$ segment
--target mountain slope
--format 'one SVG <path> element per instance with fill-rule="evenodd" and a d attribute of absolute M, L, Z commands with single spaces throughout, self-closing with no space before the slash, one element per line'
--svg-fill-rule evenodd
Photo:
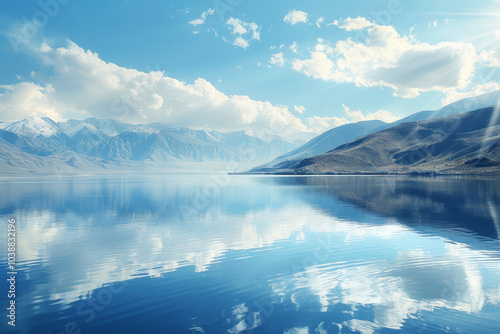
<path fill-rule="evenodd" d="M 84 128 L 91 128 L 96 129 L 93 131 L 99 132 L 99 136 L 105 135 L 109 137 L 115 136 L 134 127 L 134 125 L 123 123 L 119 123 L 115 121 L 108 119 L 98 119 L 93 117 L 82 120 L 77 120 L 71 119 L 67 121 L 57 123 L 58 128 L 63 132 L 70 137 L 82 130 Z"/>
<path fill-rule="evenodd" d="M 69 150 L 88 155 L 92 153 L 95 148 L 103 142 L 109 139 L 109 136 L 104 133 L 104 132 L 97 129 L 94 126 L 87 124 L 79 130 L 79 131 L 72 135 L 70 139 L 64 143 Z"/>
<path fill-rule="evenodd" d="M 347 124 L 331 129 L 312 139 L 298 148 L 278 157 L 272 161 L 254 168 L 252 171 L 263 171 L 278 168 L 284 164 L 288 164 L 292 161 L 298 161 L 308 157 L 324 153 L 336 147 L 360 137 L 369 133 L 375 129 L 386 123 L 378 120 L 373 120 L 371 121 L 364 121 L 356 123 Z"/>
<path fill-rule="evenodd" d="M 500 91 L 495 91 L 493 92 L 481 95 L 471 98 L 466 98 L 447 105 L 441 108 L 436 110 L 422 111 L 418 112 L 394 122 L 386 124 L 376 128 L 374 132 L 380 131 L 402 123 L 419 121 L 435 119 L 464 113 L 495 105 L 500 104 Z"/>
<path fill-rule="evenodd" d="M 45 117 L 42 118 L 38 117 L 29 117 L 20 121 L 0 124 L 0 126 L 3 130 L 11 132 L 21 136 L 33 139 L 39 146 L 43 146 L 49 149 L 54 149 L 63 148 L 65 142 L 70 138 L 60 130 L 55 122 L 49 118 Z"/>
<path fill-rule="evenodd" d="M 159 124 L 150 124 L 143 126 L 139 126 L 107 140 L 96 146 L 91 155 L 105 159 L 163 162 L 174 162 L 185 161 L 192 162 L 253 161 L 266 161 L 297 146 L 293 143 L 277 136 L 271 136 L 264 138 L 259 138 L 254 134 L 243 131 L 227 133 L 221 133 L 216 131 L 196 130 L 184 128 L 172 128 Z"/>
<path fill-rule="evenodd" d="M 26 153 L 40 156 L 44 156 L 49 155 L 51 151 L 45 147 L 36 142 L 31 138 L 26 137 L 15 134 L 15 133 L 3 130 L 0 130 L 0 142 L 3 146 L 8 147 L 13 146 L 22 151 Z"/>
<path fill-rule="evenodd" d="M 388 129 L 374 133 L 338 147 L 326 153 L 284 166 L 280 172 L 287 172 L 301 174 L 336 173 L 391 173 L 414 172 L 500 172 L 500 112 L 494 106 L 466 113 L 432 120 L 404 123 Z"/>
<path fill-rule="evenodd" d="M 277 135 L 261 134 L 250 131 L 237 131 L 235 132 L 223 133 L 218 136 L 221 143 L 222 143 L 242 159 L 262 162 L 267 161 L 292 150 L 298 147 L 297 143 L 283 138 Z"/>
<path fill-rule="evenodd" d="M 59 129 L 53 122 L 53 121 L 47 118 L 33 117 L 34 116 L 19 121 L 7 123 L 2 123 L 1 126 L 4 130 L 18 134 L 23 136 L 32 138 L 41 137 L 48 138 L 54 136 L 61 136 L 62 133 Z"/>
<path fill-rule="evenodd" d="M 149 167 L 157 167 L 161 170 L 172 167 L 164 164 L 203 163 L 222 163 L 230 161 L 245 162 L 246 169 L 252 163 L 267 161 L 298 146 L 295 142 L 273 135 L 268 136 L 244 131 L 225 133 L 207 130 L 195 130 L 179 127 L 172 127 L 164 124 L 130 125 L 104 119 L 88 118 L 84 120 L 70 120 L 58 123 L 46 117 L 30 117 L 21 121 L 9 122 L 0 122 L 0 144 L 4 148 L 0 160 L 7 162 L 4 168 L 18 168 L 17 173 L 25 169 L 31 173 L 38 167 L 40 172 L 54 168 L 65 171 L 75 172 L 79 168 L 87 172 L 94 168 L 98 171 L 114 169 L 122 170 L 121 166 L 138 166 L 142 163 L 147 163 Z M 13 155 L 8 153 L 12 148 Z"/>
<path fill-rule="evenodd" d="M 494 105 L 500 104 L 500 91 L 496 91 L 471 98 L 466 98 L 445 106 L 437 110 L 433 110 L 421 111 L 399 120 L 392 123 L 383 123 L 376 126 L 370 126 L 375 123 L 365 122 L 361 122 L 345 125 L 331 129 L 312 139 L 307 143 L 295 150 L 277 158 L 267 163 L 254 168 L 249 172 L 273 172 L 276 170 L 285 168 L 303 159 L 324 153 L 341 145 L 349 142 L 368 134 L 384 130 L 403 123 L 435 119 L 464 113 Z M 368 125 L 364 132 L 355 126 L 364 124 Z"/>
<path fill-rule="evenodd" d="M 0 138 L 0 168 L 2 176 L 24 174 L 63 174 L 65 173 L 72 174 L 84 172 L 106 172 L 108 164 L 100 159 L 93 158 L 65 150 L 49 152 L 44 151 L 43 155 L 37 154 L 40 152 L 33 152 L 17 145 L 19 142 L 12 143 L 4 139 L 4 136 Z M 119 170 L 118 166 L 114 166 L 114 170 Z M 9 138 L 13 133 L 9 133 Z"/>
<path fill-rule="evenodd" d="M 171 162 L 188 161 L 192 162 L 215 161 L 227 161 L 234 160 L 235 156 L 233 153 L 216 143 L 201 140 L 197 138 L 182 136 L 175 132 L 145 127 L 140 127 L 125 132 L 112 138 L 96 147 L 92 154 L 100 158 L 139 161 Z"/>

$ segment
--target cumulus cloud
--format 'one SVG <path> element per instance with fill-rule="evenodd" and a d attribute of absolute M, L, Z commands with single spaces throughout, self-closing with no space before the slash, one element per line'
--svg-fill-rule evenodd
<path fill-rule="evenodd" d="M 308 17 L 308 13 L 301 11 L 296 10 L 292 10 L 288 12 L 288 13 L 284 18 L 284 22 L 289 24 L 293 26 L 294 25 L 298 23 L 307 23 Z"/>
<path fill-rule="evenodd" d="M 271 58 L 269 61 L 270 64 L 276 65 L 282 67 L 285 65 L 284 54 L 282 51 L 271 56 Z"/>
<path fill-rule="evenodd" d="M 312 77 L 315 79 L 320 79 L 326 81 L 333 80 L 335 79 L 334 70 L 334 63 L 332 59 L 333 55 L 333 50 L 330 46 L 323 44 L 321 39 L 319 39 L 314 51 L 311 54 L 311 58 L 303 60 L 296 59 L 293 62 L 292 68 L 296 71 Z"/>
<path fill-rule="evenodd" d="M 322 133 L 330 129 L 349 123 L 347 119 L 343 117 L 324 117 L 314 116 L 306 119 L 308 125 L 312 130 L 314 132 L 318 134 Z"/>
<path fill-rule="evenodd" d="M 373 26 L 374 24 L 367 19 L 363 17 L 352 18 L 348 17 L 348 18 L 344 20 L 339 25 L 338 21 L 335 21 L 339 27 L 340 28 L 347 30 L 345 31 L 361 30 L 365 28 Z"/>
<path fill-rule="evenodd" d="M 290 48 L 290 50 L 294 53 L 298 53 L 298 44 L 295 40 L 293 43 L 294 44 L 291 44 L 289 48 Z"/>
<path fill-rule="evenodd" d="M 294 108 L 295 112 L 300 113 L 298 114 L 303 114 L 305 111 L 306 110 L 304 106 L 300 105 L 300 106 L 295 105 Z"/>
<path fill-rule="evenodd" d="M 379 120 L 383 121 L 387 123 L 391 123 L 396 121 L 401 118 L 393 115 L 389 112 L 384 110 L 380 110 L 376 112 L 365 115 L 359 110 L 352 110 L 344 104 L 343 106 L 343 110 L 349 118 L 350 118 L 351 122 L 356 122 L 372 120 Z"/>
<path fill-rule="evenodd" d="M 244 49 L 248 48 L 249 46 L 249 42 L 245 39 L 243 37 L 239 36 L 233 41 L 233 45 L 240 47 Z"/>
<path fill-rule="evenodd" d="M 52 48 L 46 44 L 34 49 L 33 54 L 44 66 L 50 72 L 50 76 L 36 74 L 40 84 L 30 83 L 22 83 L 10 86 L 3 86 L 0 98 L 0 110 L 3 120 L 19 119 L 28 115 L 48 116 L 55 119 L 64 118 L 65 112 L 71 112 L 86 117 L 109 118 L 124 122 L 139 123 L 157 122 L 200 129 L 206 128 L 222 131 L 245 130 L 261 131 L 266 129 L 285 136 L 291 135 L 308 130 L 302 122 L 289 111 L 287 107 L 273 105 L 269 102 L 253 100 L 247 96 L 239 95 L 228 96 L 219 91 L 209 82 L 200 77 L 192 83 L 186 83 L 170 77 L 164 76 L 162 72 L 154 71 L 148 73 L 126 68 L 101 60 L 97 54 L 83 49 L 71 41 L 66 47 Z"/>
<path fill-rule="evenodd" d="M 478 59 L 479 62 L 488 67 L 500 67 L 500 52 L 498 51 L 490 50 L 492 51 L 483 51 L 479 54 Z"/>
<path fill-rule="evenodd" d="M 327 26 L 339 26 L 339 22 L 338 20 L 334 20 L 333 22 L 327 24 Z"/>
<path fill-rule="evenodd" d="M 2 121 L 12 121 L 21 119 L 32 116 L 49 117 L 55 120 L 61 120 L 62 118 L 60 111 L 66 108 L 65 104 L 55 101 L 51 96 L 54 90 L 50 84 L 43 86 L 30 82 L 24 82 L 14 85 L 4 85 L 0 86 L 0 112 L 2 116 Z"/>
<path fill-rule="evenodd" d="M 215 11 L 214 9 L 208 9 L 207 11 L 202 13 L 200 18 L 189 21 L 188 23 L 194 26 L 196 26 L 204 24 L 207 17 L 208 16 L 212 15 L 216 12 Z"/>
<path fill-rule="evenodd" d="M 233 45 L 241 47 L 245 49 L 250 45 L 250 41 L 255 40 L 260 40 L 260 27 L 254 22 L 249 23 L 232 17 L 225 22 L 229 27 L 231 31 L 232 35 L 238 36 L 233 40 Z"/>
<path fill-rule="evenodd" d="M 317 79 L 342 83 L 353 83 L 357 86 L 368 87 L 383 86 L 392 88 L 394 96 L 409 98 L 417 97 L 421 92 L 434 91 L 443 91 L 453 89 L 463 89 L 469 84 L 474 74 L 475 54 L 475 49 L 471 44 L 462 42 L 443 42 L 436 44 L 431 44 L 417 41 L 411 36 L 401 36 L 392 26 L 376 25 L 364 18 L 345 19 L 339 26 L 349 31 L 363 29 L 366 34 L 362 42 L 357 42 L 350 38 L 331 44 L 319 39 L 315 48 L 308 59 L 294 59 L 292 68 L 296 71 Z"/>
<path fill-rule="evenodd" d="M 498 83 L 494 81 L 483 84 L 478 84 L 468 91 L 464 92 L 459 92 L 455 90 L 447 91 L 446 96 L 442 101 L 442 105 L 444 106 L 457 101 L 467 98 L 474 97 L 495 91 L 500 90 L 500 87 Z"/>
<path fill-rule="evenodd" d="M 321 17 L 317 19 L 316 21 L 316 25 L 319 29 L 321 26 L 321 25 L 324 21 L 324 17 Z"/>
<path fill-rule="evenodd" d="M 343 125 L 350 123 L 354 123 L 362 121 L 376 120 L 380 120 L 387 123 L 391 123 L 397 121 L 402 117 L 398 117 L 385 110 L 381 110 L 371 113 L 365 115 L 359 110 L 352 110 L 348 107 L 346 105 L 342 105 L 345 116 L 343 117 L 323 117 L 315 116 L 307 118 L 306 120 L 311 130 L 317 133 L 321 133 L 330 129 Z"/>

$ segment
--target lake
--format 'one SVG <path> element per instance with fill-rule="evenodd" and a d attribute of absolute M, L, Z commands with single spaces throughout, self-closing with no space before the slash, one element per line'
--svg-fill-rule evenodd
<path fill-rule="evenodd" d="M 329 333 L 500 333 L 500 178 L 488 177 L 333 176 L 290 177 L 221 175 L 199 176 L 89 177 L 1 180 L 0 218 L 4 221 L 0 250 L 2 295 L 7 295 L 7 222 L 15 218 L 17 235 L 16 330 L 7 325 L 7 298 L 2 298 L 1 333 L 28 333 L 282 333 L 286 334 Z"/>

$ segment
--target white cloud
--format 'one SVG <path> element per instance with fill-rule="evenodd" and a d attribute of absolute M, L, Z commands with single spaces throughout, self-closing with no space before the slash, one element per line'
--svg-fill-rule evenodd
<path fill-rule="evenodd" d="M 283 52 L 279 52 L 279 53 L 274 54 L 269 61 L 270 64 L 276 65 L 281 67 L 285 65 L 284 54 Z"/>
<path fill-rule="evenodd" d="M 500 67 L 500 51 L 496 51 L 492 50 L 490 51 L 483 51 L 479 54 L 478 59 L 478 61 L 488 67 Z"/>
<path fill-rule="evenodd" d="M 213 32 L 215 37 L 217 38 L 219 35 L 217 31 L 213 28 L 210 28 L 205 31 L 209 32 Z"/>
<path fill-rule="evenodd" d="M 243 37 L 239 36 L 233 41 L 233 45 L 240 47 L 244 49 L 248 48 L 249 46 L 249 42 L 245 39 Z"/>
<path fill-rule="evenodd" d="M 216 12 L 215 11 L 214 9 L 208 9 L 207 11 L 202 13 L 201 16 L 201 18 L 195 19 L 191 21 L 187 22 L 190 24 L 194 26 L 196 26 L 204 24 L 207 17 L 207 16 L 212 15 Z"/>
<path fill-rule="evenodd" d="M 321 17 L 317 19 L 316 21 L 316 25 L 319 29 L 321 26 L 321 25 L 324 21 L 324 17 Z"/>
<path fill-rule="evenodd" d="M 153 110 L 159 110 L 163 105 L 163 98 L 159 95 L 155 93 L 152 94 L 153 102 L 149 107 L 150 108 Z"/>
<path fill-rule="evenodd" d="M 232 17 L 225 22 L 229 27 L 231 31 L 232 35 L 238 35 L 233 42 L 233 45 L 241 47 L 245 49 L 247 48 L 252 40 L 260 40 L 260 27 L 255 23 L 249 23 Z"/>
<path fill-rule="evenodd" d="M 401 118 L 393 115 L 389 112 L 384 110 L 380 110 L 376 112 L 365 115 L 359 110 L 351 110 L 350 108 L 343 104 L 343 110 L 347 115 L 350 119 L 351 122 L 356 122 L 372 120 L 379 120 L 383 121 L 387 123 L 391 123 L 396 121 Z"/>
<path fill-rule="evenodd" d="M 369 87 L 382 86 L 393 88 L 395 96 L 410 98 L 418 96 L 421 92 L 432 91 L 443 91 L 453 89 L 463 89 L 468 85 L 474 73 L 475 55 L 475 49 L 471 44 L 462 42 L 444 42 L 433 44 L 415 41 L 412 36 L 402 36 L 391 26 L 375 25 L 364 19 L 357 18 L 343 21 L 342 26 L 347 30 L 365 29 L 366 35 L 361 43 L 350 39 L 337 41 L 333 46 L 319 39 L 309 59 L 294 59 L 293 64 L 293 69 L 308 76 L 326 81 L 353 83 L 357 86 Z"/>
<path fill-rule="evenodd" d="M 315 50 L 311 54 L 311 58 L 304 60 L 294 60 L 292 67 L 295 71 L 303 73 L 316 79 L 320 79 L 325 81 L 334 80 L 334 62 L 330 58 L 333 54 L 333 49 L 329 46 L 322 44 L 320 41 L 316 46 Z"/>
<path fill-rule="evenodd" d="M 294 25 L 298 23 L 307 23 L 308 17 L 308 13 L 302 11 L 294 10 L 290 10 L 286 16 L 285 16 L 283 22 L 288 23 L 293 26 Z"/>
<path fill-rule="evenodd" d="M 327 24 L 327 26 L 339 26 L 339 22 L 338 20 L 334 20 L 333 22 Z"/>
<path fill-rule="evenodd" d="M 495 28 L 494 33 L 496 39 L 500 39 L 500 29 L 496 29 Z"/>
<path fill-rule="evenodd" d="M 307 118 L 306 121 L 311 130 L 317 133 L 323 133 L 323 132 L 336 127 L 350 123 L 354 123 L 362 121 L 376 120 L 380 120 L 387 123 L 391 123 L 400 119 L 402 117 L 398 117 L 385 110 L 381 110 L 371 113 L 365 115 L 359 110 L 352 110 L 348 107 L 346 105 L 342 105 L 345 116 L 343 117 L 323 117 L 315 116 Z"/>
<path fill-rule="evenodd" d="M 33 54 L 52 75 L 37 75 L 42 84 L 23 83 L 3 87 L 4 92 L 0 97 L 0 112 L 2 120 L 17 119 L 30 115 L 47 116 L 55 119 L 64 118 L 64 112 L 78 113 L 81 117 L 92 116 L 99 118 L 109 118 L 124 122 L 139 123 L 158 122 L 201 129 L 206 128 L 222 131 L 245 130 L 261 131 L 266 129 L 285 136 L 308 131 L 304 124 L 285 107 L 273 105 L 269 102 L 257 101 L 243 95 L 228 96 L 219 91 L 209 82 L 200 78 L 189 84 L 170 77 L 164 76 L 162 72 L 154 71 L 147 73 L 133 69 L 129 69 L 101 60 L 96 53 L 86 51 L 72 42 L 68 42 L 68 47 L 52 48 L 45 44 L 34 50 Z"/>
<path fill-rule="evenodd" d="M 495 91 L 500 90 L 500 87 L 498 83 L 494 81 L 492 81 L 485 84 L 479 84 L 475 86 L 467 92 L 458 92 L 455 90 L 451 90 L 446 92 L 446 97 L 442 101 L 442 105 L 444 106 L 457 101 L 461 100 L 465 98 L 475 97 L 484 94 Z"/>
<path fill-rule="evenodd" d="M 304 106 L 300 105 L 299 106 L 295 105 L 294 106 L 295 113 L 296 112 L 300 114 L 303 114 L 305 112 L 306 108 Z"/>
<path fill-rule="evenodd" d="M 320 134 L 330 129 L 349 123 L 349 121 L 344 117 L 324 117 L 314 116 L 306 119 L 308 125 L 311 130 L 316 133 Z"/>
<path fill-rule="evenodd" d="M 427 27 L 428 28 L 437 28 L 438 26 L 438 21 L 436 20 L 432 22 L 428 22 Z"/>
<path fill-rule="evenodd" d="M 292 52 L 296 54 L 297 52 L 298 54 L 298 44 L 295 40 L 293 43 L 294 44 L 289 45 L 291 46 L 289 47 Z"/>
<path fill-rule="evenodd" d="M 247 33 L 247 29 L 244 26 L 244 22 L 238 19 L 232 18 L 228 19 L 227 24 L 233 27 L 232 29 L 232 33 L 242 35 Z"/>
<path fill-rule="evenodd" d="M 61 120 L 62 118 L 60 111 L 67 107 L 62 103 L 56 102 L 52 99 L 53 89 L 49 83 L 44 87 L 31 82 L 23 82 L 13 85 L 4 85 L 0 86 L 0 113 L 2 121 L 16 121 L 30 116 L 49 117 L 55 120 Z"/>
<path fill-rule="evenodd" d="M 343 21 L 340 25 L 337 20 L 334 23 L 336 22 L 339 27 L 346 30 L 346 31 L 361 30 L 365 28 L 373 26 L 374 24 L 367 19 L 363 17 L 352 18 L 348 17 L 347 19 L 343 20 Z"/>

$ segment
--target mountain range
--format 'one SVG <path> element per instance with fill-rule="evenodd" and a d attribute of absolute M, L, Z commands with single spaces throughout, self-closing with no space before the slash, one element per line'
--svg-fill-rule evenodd
<path fill-rule="evenodd" d="M 101 172 L 149 169 L 154 166 L 156 171 L 164 171 L 168 162 L 170 167 L 177 165 L 181 169 L 186 168 L 187 164 L 236 162 L 256 164 L 264 162 L 298 147 L 303 142 L 286 139 L 276 135 L 260 134 L 248 131 L 242 131 L 226 133 L 204 130 L 195 130 L 179 127 L 171 127 L 158 123 L 142 125 L 123 124 L 111 120 L 91 118 L 83 120 L 70 120 L 62 122 L 56 122 L 49 118 L 30 117 L 20 121 L 0 123 L 0 167 L 3 174 L 32 173 L 50 173 Z"/>
<path fill-rule="evenodd" d="M 470 98 L 466 98 L 455 102 L 436 110 L 426 110 L 415 113 L 392 123 L 386 123 L 379 121 L 363 121 L 355 123 L 346 124 L 327 131 L 294 150 L 278 157 L 271 161 L 254 168 L 249 172 L 264 173 L 268 172 L 273 173 L 290 171 L 289 168 L 304 159 L 325 153 L 337 147 L 369 134 L 384 130 L 404 123 L 435 119 L 463 113 L 498 104 L 500 100 L 500 91 L 496 91 Z"/>
<path fill-rule="evenodd" d="M 224 169 L 228 162 L 239 162 L 239 169 L 255 167 L 249 173 L 294 174 L 408 173 L 471 173 L 500 171 L 500 119 L 497 105 L 500 100 L 500 91 L 465 99 L 432 111 L 421 111 L 393 123 L 386 123 L 375 120 L 347 124 L 328 130 L 304 144 L 300 141 L 286 139 L 276 135 L 261 134 L 249 131 L 240 131 L 225 133 L 208 130 L 196 130 L 156 123 L 135 125 L 116 122 L 112 120 L 91 118 L 56 122 L 49 118 L 30 117 L 16 122 L 0 122 L 0 170 L 3 175 L 24 174 L 70 174 L 81 173 L 164 172 L 193 170 Z"/>
<path fill-rule="evenodd" d="M 407 122 L 368 135 L 340 146 L 328 152 L 298 161 L 294 161 L 282 166 L 278 173 L 307 174 L 400 173 L 465 173 L 500 172 L 500 107 L 494 106 L 456 115 L 431 120 Z"/>

